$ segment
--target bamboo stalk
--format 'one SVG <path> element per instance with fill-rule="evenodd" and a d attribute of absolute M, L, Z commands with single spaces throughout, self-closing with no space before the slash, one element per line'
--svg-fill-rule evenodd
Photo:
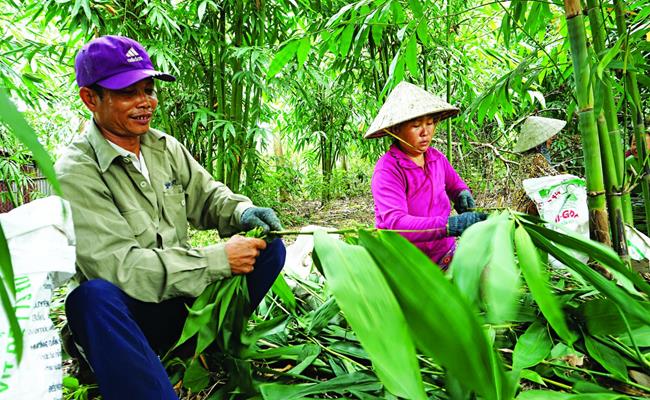
<path fill-rule="evenodd" d="M 565 10 L 570 43 L 579 113 L 579 129 L 581 134 L 585 164 L 585 174 L 587 189 L 591 238 L 595 240 L 610 245 L 609 227 L 606 207 L 605 190 L 600 149 L 600 144 L 593 107 L 593 94 L 590 82 L 590 68 L 587 49 L 585 28 L 579 0 L 564 0 Z"/>
<path fill-rule="evenodd" d="M 623 167 L 623 153 L 617 118 L 609 76 L 606 72 L 594 90 L 596 96 L 603 100 L 603 108 L 597 117 L 597 123 L 604 176 L 604 180 L 607 197 L 608 214 L 611 231 L 613 247 L 621 257 L 626 257 L 628 252 L 623 225 L 625 212 L 623 210 L 624 201 L 622 197 Z M 590 25 L 594 48 L 598 56 L 602 55 L 606 48 L 604 26 L 598 0 L 587 0 Z M 629 196 L 626 196 L 626 203 L 629 210 L 628 217 L 631 213 L 631 201 Z"/>
<path fill-rule="evenodd" d="M 646 221 L 650 221 L 650 166 L 647 161 L 647 153 L 645 137 L 646 133 L 645 131 L 643 111 L 637 82 L 636 73 L 628 70 L 624 64 L 623 73 L 625 77 L 625 88 L 630 91 L 632 101 L 630 103 L 634 133 L 637 145 L 637 160 L 640 160 L 641 169 L 643 176 L 641 183 L 644 201 Z M 627 36 L 627 31 L 625 19 L 625 6 L 622 0 L 614 0 L 614 6 L 616 18 L 617 31 L 620 37 Z M 627 51 L 629 45 L 626 40 L 621 50 Z M 650 224 L 647 224 L 645 233 L 650 234 Z"/>

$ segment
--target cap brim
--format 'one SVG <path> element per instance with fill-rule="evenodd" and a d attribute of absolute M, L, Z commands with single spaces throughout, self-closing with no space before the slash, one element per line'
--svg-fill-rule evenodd
<path fill-rule="evenodd" d="M 105 79 L 97 82 L 97 84 L 107 89 L 116 90 L 122 89 L 144 79 L 153 78 L 171 82 L 176 80 L 175 76 L 154 70 L 148 69 L 142 69 L 138 70 L 132 70 L 116 74 Z"/>

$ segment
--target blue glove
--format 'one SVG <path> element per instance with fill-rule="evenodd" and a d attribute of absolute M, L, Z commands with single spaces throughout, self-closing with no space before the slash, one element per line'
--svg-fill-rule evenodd
<path fill-rule="evenodd" d="M 487 218 L 487 214 L 475 212 L 466 212 L 459 215 L 449 217 L 447 225 L 447 231 L 449 236 L 460 236 L 467 228 L 475 223 L 485 220 Z"/>
<path fill-rule="evenodd" d="M 251 207 L 244 211 L 241 216 L 241 224 L 244 230 L 249 230 L 260 226 L 266 235 L 270 231 L 279 231 L 283 229 L 279 219 L 272 208 Z"/>
<path fill-rule="evenodd" d="M 454 203 L 454 207 L 458 214 L 462 214 L 476 207 L 475 202 L 470 191 L 468 190 L 462 190 L 458 195 Z"/>

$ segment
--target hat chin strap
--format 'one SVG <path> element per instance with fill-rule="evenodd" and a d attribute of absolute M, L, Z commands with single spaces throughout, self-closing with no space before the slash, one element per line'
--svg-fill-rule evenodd
<path fill-rule="evenodd" d="M 392 137 L 396 139 L 402 143 L 406 145 L 412 149 L 419 152 L 419 149 L 418 149 L 414 146 L 404 140 L 388 130 L 384 128 L 383 131 Z"/>

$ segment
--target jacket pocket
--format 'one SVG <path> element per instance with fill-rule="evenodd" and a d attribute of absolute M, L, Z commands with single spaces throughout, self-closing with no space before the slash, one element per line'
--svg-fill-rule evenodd
<path fill-rule="evenodd" d="M 188 226 L 186 210 L 186 204 L 185 193 L 169 192 L 164 194 L 163 198 L 164 200 L 165 211 L 172 225 L 175 228 L 178 240 L 181 244 L 185 244 L 187 237 L 187 228 Z"/>

